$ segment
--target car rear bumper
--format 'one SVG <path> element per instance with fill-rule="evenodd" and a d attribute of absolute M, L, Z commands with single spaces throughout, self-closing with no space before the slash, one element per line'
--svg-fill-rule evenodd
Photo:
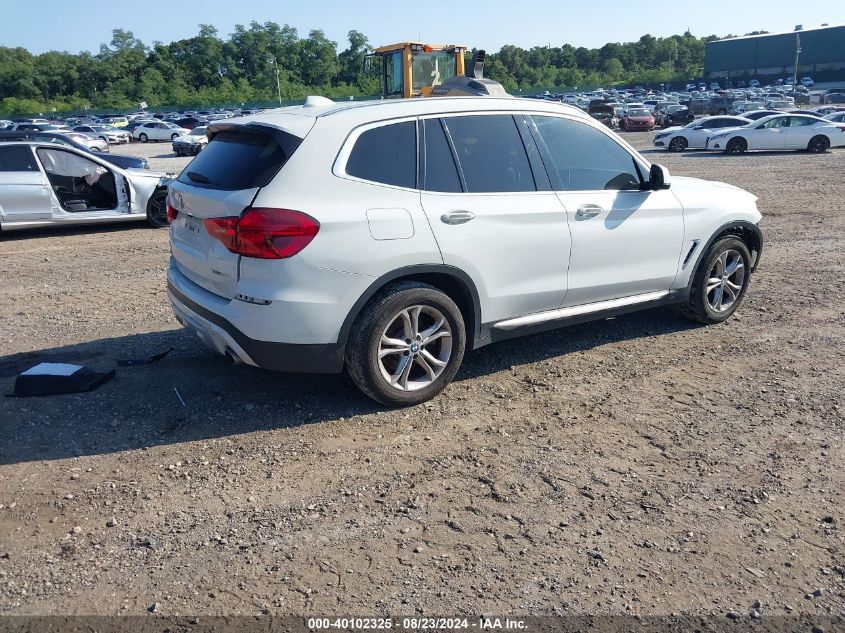
<path fill-rule="evenodd" d="M 275 371 L 303 373 L 340 373 L 343 368 L 343 347 L 338 344 L 293 344 L 256 340 L 249 337 L 224 318 L 195 302 L 168 280 L 168 295 L 176 318 L 184 327 L 193 333 L 208 347 L 238 363 Z"/>
<path fill-rule="evenodd" d="M 234 360 L 272 370 L 311 373 L 334 373 L 342 371 L 345 340 L 341 333 L 344 322 L 358 299 L 373 282 L 373 278 L 314 267 L 297 257 L 281 260 L 255 260 L 244 257 L 240 264 L 240 278 L 235 293 L 243 293 L 244 298 L 228 299 L 195 283 L 175 257 L 171 257 L 167 276 L 169 296 L 177 318 L 207 345 L 222 354 L 229 354 Z"/>

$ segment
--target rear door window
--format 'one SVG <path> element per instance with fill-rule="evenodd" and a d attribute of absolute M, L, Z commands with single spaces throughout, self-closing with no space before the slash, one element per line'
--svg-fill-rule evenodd
<path fill-rule="evenodd" d="M 27 146 L 6 146 L 0 148 L 0 172 L 24 172 L 39 171 L 34 159 L 31 149 Z"/>
<path fill-rule="evenodd" d="M 804 117 L 792 117 L 790 120 L 790 127 L 795 127 L 810 126 L 815 124 L 819 122 L 819 121 Z"/>
<path fill-rule="evenodd" d="M 416 124 L 413 120 L 381 126 L 364 131 L 357 139 L 347 161 L 345 170 L 348 175 L 374 182 L 406 188 L 416 188 L 417 162 L 417 149 Z"/>
<path fill-rule="evenodd" d="M 460 168 L 464 176 L 467 191 L 473 193 L 502 192 L 520 192 L 535 191 L 536 187 L 528 156 L 514 118 L 510 115 L 469 115 L 471 116 L 449 117 L 444 119 L 455 150 Z"/>
<path fill-rule="evenodd" d="M 225 130 L 217 133 L 203 150 L 182 172 L 178 178 L 179 182 L 205 188 L 224 190 L 234 190 L 249 189 L 267 185 L 295 151 L 302 139 L 286 132 L 278 131 L 272 134 L 254 130 Z"/>
<path fill-rule="evenodd" d="M 462 186 L 451 147 L 444 131 L 442 123 L 439 119 L 423 120 L 425 144 L 423 176 L 424 181 L 422 188 L 428 191 L 453 193 L 462 191 Z"/>

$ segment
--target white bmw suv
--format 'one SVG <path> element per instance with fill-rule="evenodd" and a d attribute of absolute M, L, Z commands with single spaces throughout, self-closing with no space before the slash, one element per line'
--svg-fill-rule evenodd
<path fill-rule="evenodd" d="M 679 304 L 686 315 L 705 324 L 725 321 L 741 303 L 763 247 L 754 195 L 730 185 L 670 176 L 665 168 L 650 164 L 618 136 L 574 107 L 540 101 L 483 97 L 438 98 L 338 104 L 319 97 L 293 107 L 209 125 L 210 142 L 170 186 L 168 204 L 172 256 L 168 276 L 169 297 L 178 320 L 211 347 L 237 362 L 279 371 L 346 372 L 367 395 L 389 406 L 411 405 L 430 399 L 444 389 L 457 373 L 465 352 L 506 338 L 664 304 Z"/>

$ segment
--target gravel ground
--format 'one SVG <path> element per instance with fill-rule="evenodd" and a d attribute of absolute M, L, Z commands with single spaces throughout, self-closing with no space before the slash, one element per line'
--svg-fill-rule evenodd
<path fill-rule="evenodd" d="M 845 212 L 841 184 L 845 150 L 820 155 L 777 152 L 730 157 L 702 153 L 646 154 L 678 174 L 727 181 L 758 194 L 766 243 L 761 266 L 737 315 L 723 326 L 696 327 L 664 308 L 493 345 L 468 356 L 456 382 L 436 401 L 406 410 L 382 410 L 359 394 L 346 378 L 282 375 L 229 365 L 185 333 L 171 315 L 165 293 L 167 232 L 140 227 L 41 231 L 0 237 L 0 387 L 8 393 L 17 372 L 43 359 L 84 362 L 98 367 L 175 348 L 157 364 L 119 368 L 115 379 L 90 394 L 0 401 L 0 614 L 143 614 L 153 603 L 161 614 L 308 614 L 312 613 L 729 614 L 743 620 L 795 613 L 821 618 L 845 612 L 843 389 L 845 374 Z M 152 158 L 152 168 L 177 172 L 186 160 L 172 158 L 167 143 L 117 149 Z M 633 132 L 625 137 L 648 151 L 651 134 Z"/>

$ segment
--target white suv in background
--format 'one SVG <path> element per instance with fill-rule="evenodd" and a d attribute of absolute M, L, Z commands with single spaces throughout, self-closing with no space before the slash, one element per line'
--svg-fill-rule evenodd
<path fill-rule="evenodd" d="M 312 97 L 303 105 L 209 125 L 210 142 L 170 186 L 168 208 L 172 254 L 168 276 L 169 295 L 176 317 L 208 345 L 237 362 L 280 371 L 347 372 L 365 393 L 386 405 L 416 405 L 438 394 L 455 377 L 465 352 L 505 338 L 663 304 L 679 304 L 688 316 L 703 323 L 723 322 L 739 307 L 762 252 L 755 196 L 730 185 L 670 176 L 663 167 L 652 165 L 616 135 L 574 107 L 540 101 L 500 98 L 459 97 L 340 104 Z"/>

